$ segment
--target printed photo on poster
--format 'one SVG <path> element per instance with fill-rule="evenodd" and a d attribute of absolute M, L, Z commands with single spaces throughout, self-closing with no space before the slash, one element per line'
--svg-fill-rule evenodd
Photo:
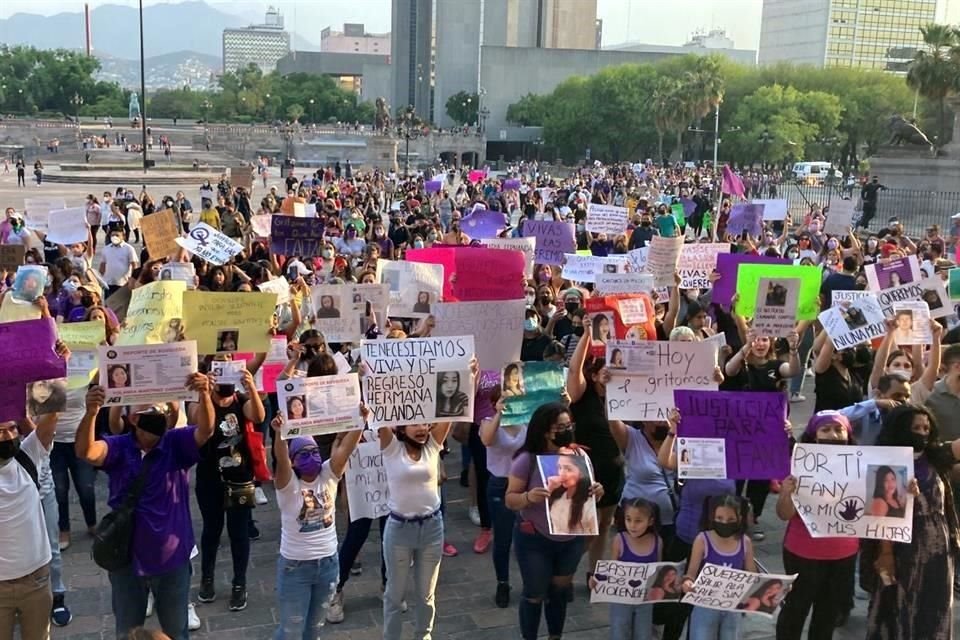
<path fill-rule="evenodd" d="M 926 303 L 922 301 L 906 301 L 893 304 L 895 330 L 894 328 L 893 342 L 897 345 L 926 345 L 932 343 L 932 333 L 930 313 Z"/>
<path fill-rule="evenodd" d="M 158 402 L 174 402 L 183 400 L 196 401 L 197 393 L 186 387 L 188 377 L 197 371 L 197 357 L 196 342 L 191 340 L 174 343 L 136 346 L 98 346 L 99 379 L 105 382 L 107 392 L 104 406 L 117 406 Z"/>
<path fill-rule="evenodd" d="M 903 466 L 879 465 L 868 465 L 866 476 L 868 489 L 872 487 L 871 499 L 867 505 L 865 515 L 877 517 L 904 518 L 907 501 L 907 468 Z"/>
<path fill-rule="evenodd" d="M 752 328 L 759 335 L 774 337 L 788 337 L 795 329 L 796 325 L 797 307 L 801 280 L 785 278 L 760 278 Z"/>
<path fill-rule="evenodd" d="M 683 479 L 723 479 L 727 478 L 725 439 L 721 438 L 691 438 L 680 438 L 676 439 L 678 469 L 678 478 Z"/>
<path fill-rule="evenodd" d="M 442 371 L 436 373 L 436 418 L 463 418 L 470 405 L 470 397 L 464 390 L 463 380 L 459 371 Z"/>
<path fill-rule="evenodd" d="M 277 383 L 277 400 L 284 419 L 281 435 L 282 439 L 300 436 L 314 436 L 364 428 L 359 414 L 360 398 L 359 377 L 354 373 L 336 375 L 286 379 Z"/>
<path fill-rule="evenodd" d="M 595 500 L 589 493 L 594 480 L 593 469 L 588 457 L 580 453 L 572 452 L 552 455 L 537 455 L 537 461 L 543 485 L 551 493 L 545 502 L 550 534 L 556 535 L 598 535 L 598 520 Z"/>
<path fill-rule="evenodd" d="M 526 394 L 524 383 L 522 367 L 524 363 L 512 363 L 504 368 L 502 379 L 502 397 L 509 398 L 522 396 Z"/>
<path fill-rule="evenodd" d="M 876 294 L 869 294 L 854 300 L 844 301 L 820 313 L 818 317 L 822 325 L 838 351 L 848 348 L 884 335 L 886 331 L 884 315 Z"/>
<path fill-rule="evenodd" d="M 757 573 L 740 570 L 705 562 L 690 591 L 682 599 L 683 603 L 705 608 L 749 614 L 772 618 L 791 589 L 797 575 Z"/>
<path fill-rule="evenodd" d="M 683 594 L 681 587 L 685 563 L 679 562 L 636 563 L 610 560 L 601 560 L 596 563 L 591 590 L 590 603 L 611 603 L 633 605 L 650 605 L 660 603 L 674 603 L 679 602 Z"/>
<path fill-rule="evenodd" d="M 35 416 L 63 412 L 67 407 L 67 378 L 60 378 L 33 382 L 27 384 L 27 406 L 29 415 Z"/>
<path fill-rule="evenodd" d="M 540 406 L 549 402 L 560 401 L 566 378 L 562 363 L 532 361 L 511 363 L 504 368 L 501 378 L 504 407 L 499 424 L 506 426 L 528 424 L 533 412 Z"/>
<path fill-rule="evenodd" d="M 874 292 L 899 286 L 920 280 L 922 276 L 917 258 L 914 254 L 906 257 L 883 260 L 873 263 L 864 265 L 864 270 L 870 290 Z"/>

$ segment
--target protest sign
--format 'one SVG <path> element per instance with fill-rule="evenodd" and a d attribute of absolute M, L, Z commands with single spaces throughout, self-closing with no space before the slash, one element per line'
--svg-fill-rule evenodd
<path fill-rule="evenodd" d="M 98 370 L 97 351 L 97 345 L 92 346 L 84 343 L 75 349 L 71 347 L 71 355 L 67 362 L 67 390 L 78 390 L 85 389 L 93 380 Z M 101 337 L 103 333 L 103 327 L 101 326 Z"/>
<path fill-rule="evenodd" d="M 654 284 L 658 287 L 668 287 L 675 286 L 675 274 L 681 250 L 683 246 L 683 237 L 668 237 L 654 236 L 650 242 L 646 265 L 646 270 L 654 275 Z"/>
<path fill-rule="evenodd" d="M 681 280 L 679 288 L 684 289 L 708 289 L 712 287 L 709 276 L 716 268 L 718 255 L 729 253 L 731 244 L 725 243 L 692 243 L 682 245 L 677 267 Z"/>
<path fill-rule="evenodd" d="M 424 191 L 427 193 L 437 193 L 441 190 L 442 182 L 438 180 L 429 180 L 424 183 Z"/>
<path fill-rule="evenodd" d="M 831 297 L 831 306 L 836 306 L 844 302 L 854 301 L 873 294 L 871 292 L 858 290 L 833 290 Z"/>
<path fill-rule="evenodd" d="M 792 587 L 797 575 L 789 575 L 748 572 L 705 562 L 691 589 L 682 599 L 682 603 L 710 609 L 760 615 L 770 619 L 780 606 Z"/>
<path fill-rule="evenodd" d="M 197 343 L 191 340 L 166 344 L 127 346 L 102 346 L 98 347 L 99 381 L 106 391 L 105 406 L 116 406 L 197 400 L 198 394 L 186 387 L 189 376 L 197 371 Z"/>
<path fill-rule="evenodd" d="M 816 318 L 819 307 L 819 292 L 822 279 L 820 266 L 806 266 L 755 264 L 744 263 L 739 265 L 736 286 L 736 291 L 739 296 L 736 310 L 739 316 L 751 318 L 755 316 L 755 309 L 761 278 L 781 279 L 796 278 L 800 280 L 797 308 L 797 320 L 811 320 Z"/>
<path fill-rule="evenodd" d="M 948 272 L 949 282 L 949 293 L 951 301 L 960 301 L 960 268 L 953 268 Z M 0 247 L 0 251 L 2 251 L 2 247 Z"/>
<path fill-rule="evenodd" d="M 550 455 L 537 455 L 537 463 L 543 487 L 549 491 L 550 495 L 544 502 L 550 535 L 598 535 L 598 522 L 596 502 L 588 493 L 594 481 L 594 471 L 589 457 L 582 450 Z"/>
<path fill-rule="evenodd" d="M 597 275 L 601 273 L 616 274 L 625 272 L 629 261 L 623 256 L 616 256 L 604 257 L 589 255 L 566 254 L 563 269 L 563 277 L 573 282 L 588 283 L 594 283 Z"/>
<path fill-rule="evenodd" d="M 158 280 L 139 287 L 132 292 L 127 314 L 117 339 L 116 343 L 121 346 L 170 343 L 178 340 L 183 333 L 183 295 L 186 290 L 184 282 L 177 280 Z M 224 321 L 217 317 L 218 322 Z"/>
<path fill-rule="evenodd" d="M 846 349 L 882 336 L 886 333 L 885 318 L 876 295 L 870 294 L 855 300 L 842 302 L 820 313 L 818 317 L 824 329 L 831 339 L 835 349 L 840 350 Z"/>
<path fill-rule="evenodd" d="M 209 263 L 216 265 L 222 265 L 243 250 L 243 246 L 234 240 L 205 223 L 200 222 L 195 225 L 185 237 L 179 237 L 174 240 L 178 245 Z"/>
<path fill-rule="evenodd" d="M 723 445 L 726 475 L 684 475 L 682 463 L 680 477 L 723 477 L 741 480 L 754 479 L 782 478 L 788 475 L 790 466 L 790 441 L 784 430 L 787 413 L 787 402 L 783 393 L 768 392 L 696 391 L 678 390 L 674 392 L 675 405 L 682 418 L 678 427 L 677 444 L 678 461 L 684 463 L 684 450 L 688 448 L 691 454 L 698 452 L 697 445 L 710 443 L 686 442 L 695 439 L 708 439 Z"/>
<path fill-rule="evenodd" d="M 759 282 L 752 328 L 758 335 L 774 337 L 787 337 L 795 330 L 796 324 L 797 307 L 800 285 L 800 280 L 795 278 L 761 278 Z"/>
<path fill-rule="evenodd" d="M 442 265 L 444 276 L 443 298 L 446 302 L 487 300 L 491 301 L 523 299 L 523 276 L 525 265 L 523 253 L 517 251 L 479 247 L 435 247 L 427 249 L 414 249 L 406 251 L 405 258 L 408 262 Z M 489 274 L 496 274 L 497 278 L 491 278 Z"/>
<path fill-rule="evenodd" d="M 932 343 L 932 334 L 930 312 L 925 301 L 904 301 L 893 303 L 894 318 L 895 326 L 893 337 L 894 345 L 928 345 Z"/>
<path fill-rule="evenodd" d="M 57 337 L 57 330 L 54 322 L 50 317 L 4 323 L 0 324 L 0 353 L 3 357 L 4 373 L 4 382 L 17 383 L 27 383 L 35 381 L 66 377 L 66 361 L 56 355 L 55 348 Z M 21 395 L 20 402 L 24 399 Z"/>
<path fill-rule="evenodd" d="M 646 246 L 640 248 L 628 251 L 627 255 L 630 265 L 630 272 L 648 272 L 647 265 L 650 247 Z"/>
<path fill-rule="evenodd" d="M 5 295 L 0 303 L 0 323 L 7 323 L 19 321 L 39 319 L 41 314 L 38 306 L 17 301 L 12 295 Z"/>
<path fill-rule="evenodd" d="M 272 336 L 269 349 L 263 364 L 254 375 L 254 380 L 258 391 L 276 393 L 276 382 L 289 360 L 287 349 L 288 340 L 286 335 L 280 334 Z M 243 354 L 235 354 L 234 357 L 239 357 Z M 250 354 L 251 358 L 256 354 Z"/>
<path fill-rule="evenodd" d="M 737 290 L 738 272 L 740 264 L 777 264 L 788 265 L 792 264 L 789 259 L 745 254 L 739 254 L 719 253 L 717 257 L 717 270 L 720 277 L 713 285 L 712 301 L 725 307 L 730 305 L 734 294 Z"/>
<path fill-rule="evenodd" d="M 344 479 L 351 522 L 364 518 L 375 519 L 389 514 L 389 508 L 387 504 L 388 484 L 386 472 L 383 466 L 382 454 L 378 440 L 359 443 L 348 461 Z"/>
<path fill-rule="evenodd" d="M 364 428 L 360 416 L 360 391 L 358 375 L 354 372 L 341 375 L 293 378 L 279 382 L 277 386 L 278 405 L 284 420 L 280 438 L 285 439 L 302 436 L 315 436 Z"/>
<path fill-rule="evenodd" d="M 442 265 L 379 259 L 378 264 L 378 277 L 380 282 L 389 285 L 390 301 L 389 313 L 391 317 L 424 317 L 430 314 L 432 305 L 441 300 L 444 281 L 444 269 Z"/>
<path fill-rule="evenodd" d="M 762 223 L 765 206 L 753 203 L 740 203 L 732 206 L 727 224 L 726 231 L 732 236 L 740 235 L 745 233 L 756 238 L 760 236 L 763 228 Z"/>
<path fill-rule="evenodd" d="M 214 360 L 210 362 L 210 372 L 214 377 L 217 384 L 233 385 L 236 387 L 241 387 L 243 379 L 243 373 L 246 369 L 246 359 L 237 359 L 235 360 Z"/>
<path fill-rule="evenodd" d="M 24 258 L 26 250 L 25 246 L 20 244 L 16 245 L 9 245 L 5 244 L 0 246 L 0 271 L 14 271 L 20 266 L 24 264 Z"/>
<path fill-rule="evenodd" d="M 762 218 L 766 221 L 781 221 L 785 219 L 788 211 L 787 199 L 755 199 L 750 202 L 754 205 L 763 205 Z"/>
<path fill-rule="evenodd" d="M 276 305 L 283 305 L 289 303 L 291 298 L 290 293 L 290 283 L 283 277 L 279 277 L 263 282 L 256 286 L 260 292 L 274 293 L 277 297 Z"/>
<path fill-rule="evenodd" d="M 897 287 L 909 283 L 919 281 L 922 277 L 920 272 L 919 263 L 915 255 L 909 255 L 904 258 L 884 259 L 874 263 L 864 265 L 865 274 L 867 278 L 869 289 L 874 292 Z"/>
<path fill-rule="evenodd" d="M 46 241 L 55 244 L 68 245 L 88 241 L 89 233 L 89 228 L 86 221 L 86 207 L 75 207 L 50 211 L 48 218 L 48 229 L 45 237 Z"/>
<path fill-rule="evenodd" d="M 270 334 L 271 320 L 276 304 L 276 295 L 271 293 L 185 291 L 183 295 L 182 317 L 186 335 L 197 343 L 197 349 L 204 354 L 243 352 L 263 353 L 269 349 L 271 338 Z"/>
<path fill-rule="evenodd" d="M 49 212 L 55 210 L 61 210 L 67 208 L 63 199 L 52 197 L 24 198 L 24 223 L 26 228 L 36 231 L 46 232 L 48 228 Z"/>
<path fill-rule="evenodd" d="M 951 305 L 943 282 L 936 274 L 935 276 L 888 289 L 881 290 L 876 294 L 884 314 L 888 318 L 893 318 L 894 314 L 893 307 L 895 303 L 910 301 L 923 301 L 928 305 L 930 317 L 934 319 L 950 316 L 954 313 L 953 305 Z"/>
<path fill-rule="evenodd" d="M 462 218 L 460 226 L 461 230 L 471 239 L 477 239 L 496 238 L 508 225 L 508 221 L 506 216 L 503 212 L 489 210 L 482 208 L 476 208 L 481 205 L 475 205 L 474 210 L 468 215 Z"/>
<path fill-rule="evenodd" d="M 853 219 L 855 211 L 856 200 L 850 199 L 833 199 L 831 202 L 827 211 L 827 217 L 823 229 L 825 234 L 837 236 L 846 236 L 853 223 Z"/>
<path fill-rule="evenodd" d="M 796 443 L 791 456 L 791 473 L 797 480 L 797 487 L 791 498 L 811 537 L 846 537 L 875 539 L 906 543 L 912 540 L 914 497 L 907 489 L 908 480 L 914 476 L 913 450 L 908 447 L 825 445 Z"/>
<path fill-rule="evenodd" d="M 103 321 L 93 321 L 77 322 L 58 324 L 57 329 L 60 340 L 66 344 L 73 351 L 79 349 L 96 349 L 106 338 Z"/>
<path fill-rule="evenodd" d="M 363 311 L 355 311 L 355 304 L 359 305 L 363 301 L 358 294 L 355 303 L 352 291 L 352 285 L 316 285 L 311 288 L 311 298 L 315 315 L 314 327 L 321 332 L 327 342 L 352 342 L 360 339 L 361 335 L 360 322 Z"/>
<path fill-rule="evenodd" d="M 250 226 L 255 236 L 259 238 L 269 238 L 271 233 L 272 219 L 272 214 L 257 214 L 250 217 Z"/>
<path fill-rule="evenodd" d="M 325 231 L 325 223 L 322 219 L 273 214 L 271 222 L 270 244 L 272 252 L 279 255 L 308 257 L 320 255 Z"/>
<path fill-rule="evenodd" d="M 603 233 L 613 236 L 624 233 L 628 222 L 628 209 L 624 207 L 591 203 L 589 203 L 585 222 L 587 231 L 593 233 Z"/>
<path fill-rule="evenodd" d="M 715 345 L 703 342 L 674 342 L 652 341 L 637 343 L 628 343 L 621 341 L 606 345 L 610 356 L 609 363 L 622 356 L 623 367 L 617 370 L 611 363 L 611 379 L 607 385 L 607 406 L 609 419 L 665 421 L 669 410 L 675 406 L 674 393 L 676 389 L 715 391 L 718 385 L 713 372 L 717 364 L 717 350 Z M 620 357 L 614 351 L 619 349 Z"/>
<path fill-rule="evenodd" d="M 654 322 L 654 307 L 649 295 L 642 293 L 638 294 L 620 294 L 589 298 L 585 301 L 584 308 L 591 322 L 592 351 L 599 357 L 603 357 L 605 346 L 609 341 L 625 341 L 633 343 L 655 339 L 656 329 Z M 630 318 L 623 318 L 621 313 L 627 313 Z M 640 320 L 645 315 L 646 321 Z"/>
<path fill-rule="evenodd" d="M 520 251 L 524 254 L 524 276 L 529 279 L 533 277 L 533 267 L 535 258 L 536 242 L 536 238 L 532 237 L 523 237 L 519 238 L 491 238 L 482 240 L 482 245 L 494 249 L 502 249 Z"/>
<path fill-rule="evenodd" d="M 431 331 L 431 337 L 448 337 L 462 335 L 473 335 L 480 369 L 487 371 L 498 371 L 509 363 L 520 360 L 526 304 L 525 299 L 496 302 L 496 308 L 492 310 L 490 302 L 478 302 L 440 303 L 433 305 L 433 314 L 435 325 Z"/>
<path fill-rule="evenodd" d="M 561 221 L 545 220 L 528 220 L 523 221 L 522 232 L 525 237 L 532 237 L 536 238 L 535 260 L 536 264 L 562 265 L 565 254 L 574 253 L 576 249 L 575 228 L 573 224 Z"/>
<path fill-rule="evenodd" d="M 180 234 L 174 210 L 170 209 L 165 210 L 143 216 L 140 221 L 143 237 L 149 253 L 153 259 L 176 254 L 179 246 L 176 241 Z"/>
<path fill-rule="evenodd" d="M 504 367 L 502 374 L 502 397 L 504 401 L 504 409 L 501 419 L 501 425 L 524 425 L 528 424 L 534 410 L 543 404 L 560 401 L 565 382 L 564 369 L 561 363 L 543 362 L 513 362 Z"/>
<path fill-rule="evenodd" d="M 473 422 L 474 384 L 470 364 L 475 352 L 473 336 L 454 336 L 450 337 L 397 340 L 364 340 L 361 344 L 361 357 L 369 373 L 364 379 L 363 393 L 366 404 L 371 410 L 369 425 L 374 428 L 414 423 L 423 424 L 449 422 Z"/>
<path fill-rule="evenodd" d="M 196 289 L 196 272 L 193 262 L 171 262 L 162 265 L 159 276 L 160 281 L 179 281 L 184 283 L 187 289 Z"/>
<path fill-rule="evenodd" d="M 654 289 L 654 278 L 652 274 L 631 272 L 627 273 L 610 273 L 603 272 L 596 274 L 594 291 L 603 295 L 626 293 L 645 293 L 650 294 Z"/>
<path fill-rule="evenodd" d="M 593 576 L 595 583 L 591 590 L 590 603 L 611 603 L 632 605 L 653 604 L 665 602 L 679 602 L 683 594 L 681 587 L 684 569 L 684 562 L 635 563 L 610 560 L 601 560 L 597 562 Z"/>

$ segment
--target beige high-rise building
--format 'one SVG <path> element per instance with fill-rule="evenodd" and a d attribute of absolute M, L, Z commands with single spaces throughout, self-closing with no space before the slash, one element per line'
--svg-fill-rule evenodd
<path fill-rule="evenodd" d="M 571 49 L 597 49 L 597 0 L 541 0 L 542 28 L 541 26 L 542 42 L 541 47 L 546 48 Z"/>

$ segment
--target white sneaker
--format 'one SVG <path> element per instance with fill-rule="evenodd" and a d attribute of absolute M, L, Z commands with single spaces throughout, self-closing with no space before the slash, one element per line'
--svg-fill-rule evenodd
<path fill-rule="evenodd" d="M 343 592 L 336 592 L 331 600 L 331 601 L 326 613 L 326 622 L 333 624 L 338 624 L 344 621 L 343 596 Z"/>
<path fill-rule="evenodd" d="M 259 485 L 255 489 L 255 503 L 258 505 L 264 505 L 268 503 L 268 499 L 263 490 Z"/>
<path fill-rule="evenodd" d="M 791 404 L 792 403 L 806 402 L 806 397 L 802 394 L 798 392 L 796 392 L 791 395 L 790 400 Z"/>
<path fill-rule="evenodd" d="M 199 630 L 202 627 L 201 622 L 196 612 L 195 604 L 191 602 L 188 605 L 188 629 L 191 631 Z"/>
<path fill-rule="evenodd" d="M 154 605 L 155 605 L 153 592 L 151 590 L 148 594 L 146 609 L 145 613 L 145 617 L 151 617 L 154 612 Z"/>
<path fill-rule="evenodd" d="M 471 506 L 468 510 L 470 521 L 476 526 L 481 526 L 481 521 L 478 506 Z"/>

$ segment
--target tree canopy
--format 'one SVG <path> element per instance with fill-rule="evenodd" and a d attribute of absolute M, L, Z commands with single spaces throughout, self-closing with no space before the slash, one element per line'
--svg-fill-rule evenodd
<path fill-rule="evenodd" d="M 477 94 L 461 91 L 450 96 L 447 100 L 445 106 L 446 113 L 458 126 L 467 125 L 472 125 L 478 122 L 479 98 Z"/>

